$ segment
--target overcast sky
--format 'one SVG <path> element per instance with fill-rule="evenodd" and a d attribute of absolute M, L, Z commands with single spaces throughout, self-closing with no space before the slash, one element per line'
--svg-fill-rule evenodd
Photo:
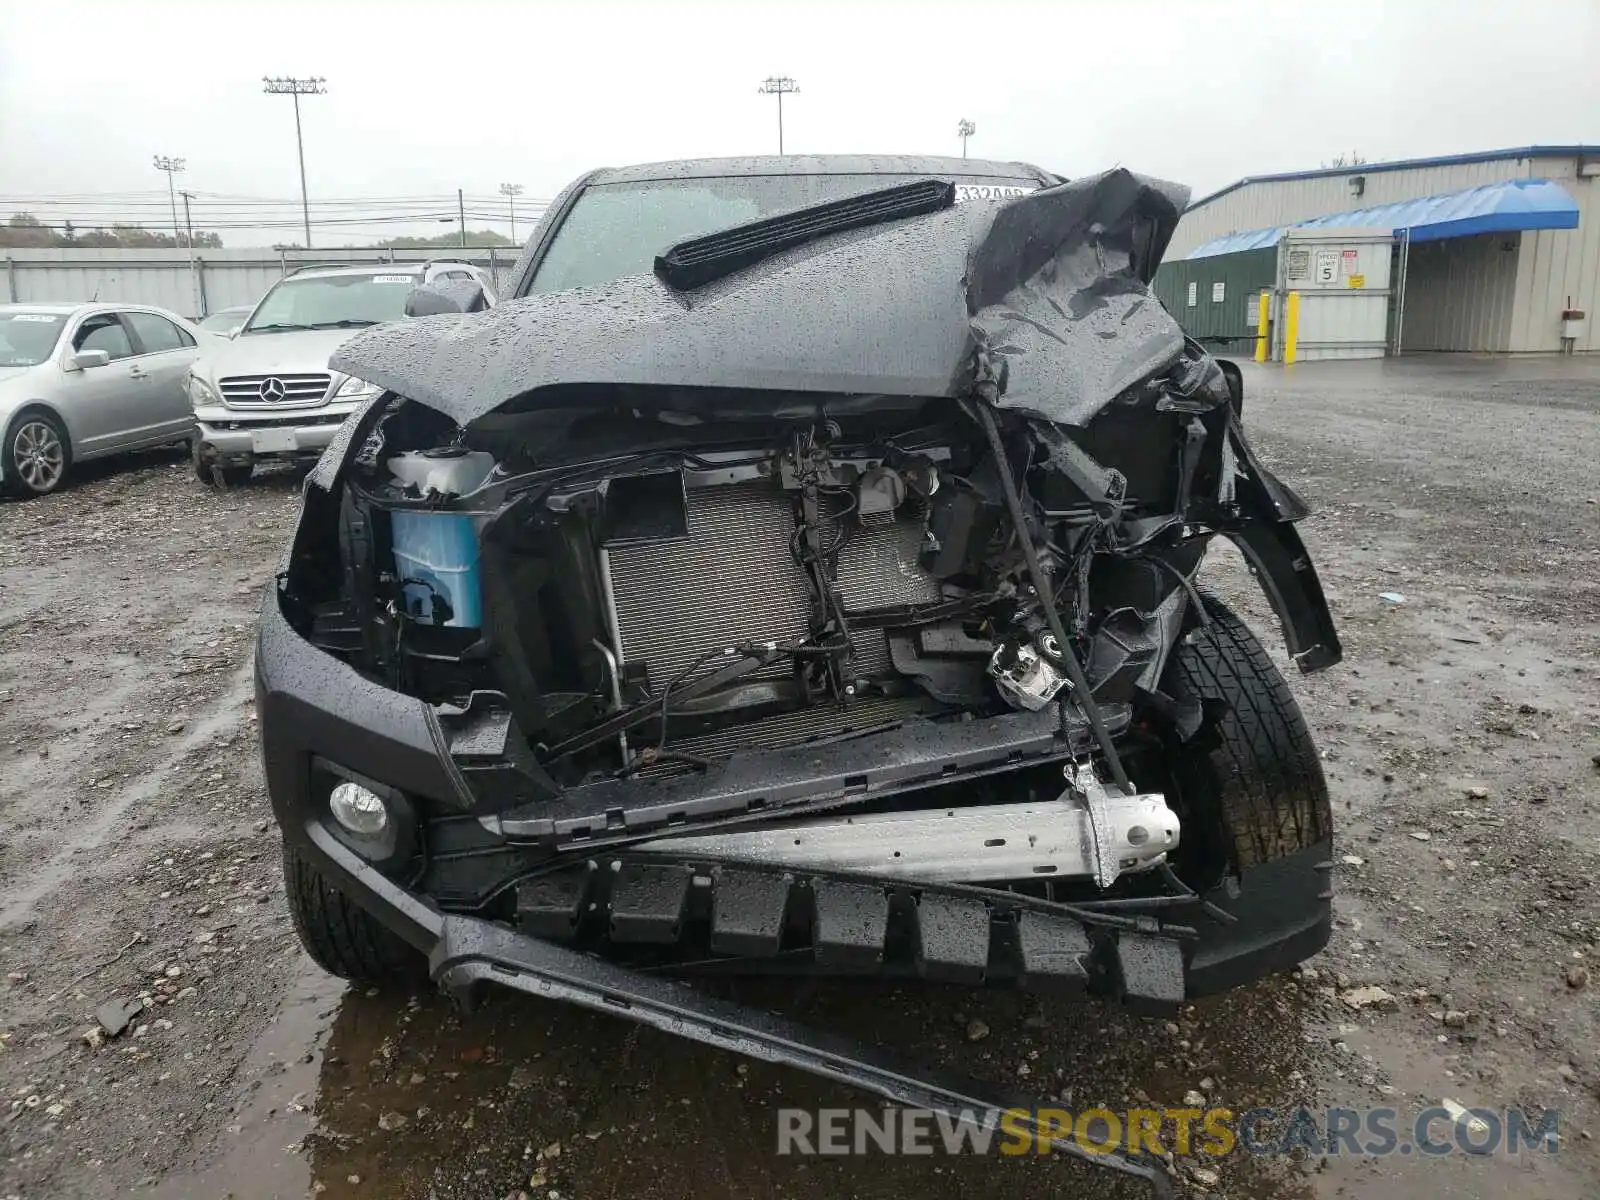
<path fill-rule="evenodd" d="M 920 3 L 611 2 L 499 4 L 272 0 L 259 4 L 76 0 L 68 7 L 0 0 L 0 202 L 63 193 L 165 193 L 152 154 L 186 157 L 182 186 L 202 192 L 290 199 L 299 197 L 291 100 L 261 94 L 262 75 L 326 75 L 328 94 L 302 100 L 311 199 L 495 193 L 502 181 L 524 184 L 526 201 L 553 196 L 572 175 L 595 165 L 776 150 L 775 103 L 755 90 L 767 74 L 792 75 L 802 92 L 785 100 L 785 148 L 792 152 L 888 151 L 958 153 L 957 119 L 974 120 L 973 156 L 1028 160 L 1074 177 L 1116 164 L 1186 182 L 1200 195 L 1245 174 L 1312 167 L 1344 150 L 1375 160 L 1540 143 L 1600 142 L 1600 0 L 1362 2 L 1350 0 L 1280 10 L 1259 0 Z M 294 231 L 223 231 L 229 246 L 284 240 Z M 320 245 L 371 239 L 330 229 Z"/>

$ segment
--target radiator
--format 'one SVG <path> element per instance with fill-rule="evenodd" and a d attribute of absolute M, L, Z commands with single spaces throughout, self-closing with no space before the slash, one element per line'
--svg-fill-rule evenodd
<path fill-rule="evenodd" d="M 943 598 L 938 581 L 919 566 L 918 557 L 924 541 L 924 521 L 919 514 L 876 525 L 857 527 L 838 555 L 837 578 L 846 613 L 903 605 L 936 603 Z"/>
<path fill-rule="evenodd" d="M 673 541 L 619 546 L 608 551 L 609 580 L 623 662 L 646 664 L 651 690 L 660 690 L 706 654 L 741 641 L 796 641 L 807 635 L 811 596 L 804 574 L 789 550 L 795 527 L 792 498 L 765 481 L 690 490 L 688 494 L 688 536 Z M 837 588 L 847 612 L 939 600 L 939 584 L 915 564 L 923 521 L 910 516 L 875 526 L 854 528 L 839 556 Z M 888 669 L 885 636 L 880 629 L 855 632 L 855 671 L 863 676 Z M 778 663 L 768 675 L 786 675 L 791 667 Z"/>

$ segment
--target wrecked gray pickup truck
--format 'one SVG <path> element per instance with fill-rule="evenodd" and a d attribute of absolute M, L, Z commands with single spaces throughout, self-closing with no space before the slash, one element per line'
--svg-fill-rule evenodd
<path fill-rule="evenodd" d="M 481 313 L 471 292 L 418 291 L 410 311 L 444 313 L 375 329 L 343 345 L 332 365 L 381 389 L 307 481 L 303 518 L 261 621 L 256 683 L 267 781 L 284 838 L 288 897 L 305 947 L 329 971 L 365 980 L 431 978 L 464 1000 L 491 983 L 574 1001 L 873 1088 L 902 1102 L 951 1107 L 974 1094 L 672 981 L 713 971 L 920 977 L 983 986 L 1098 991 L 1155 1011 L 1304 959 L 1329 937 L 1331 813 L 1316 751 L 1287 687 L 1249 628 L 1194 580 L 1209 541 L 1220 533 L 1241 547 L 1280 617 L 1290 656 L 1308 672 L 1338 661 L 1340 645 L 1295 522 L 1307 509 L 1247 445 L 1240 373 L 1188 340 L 1147 289 L 1186 193 L 1121 170 L 1070 183 L 1029 167 L 948 159 L 786 158 L 667 164 L 587 175 L 551 206 L 523 256 L 510 300 Z"/>

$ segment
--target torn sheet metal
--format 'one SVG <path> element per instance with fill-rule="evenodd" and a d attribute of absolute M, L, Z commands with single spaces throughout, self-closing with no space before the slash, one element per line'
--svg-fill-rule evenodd
<path fill-rule="evenodd" d="M 331 366 L 439 410 L 463 426 L 517 397 L 536 407 L 541 391 L 568 385 L 651 385 L 775 392 L 964 396 L 986 382 L 999 405 L 1060 423 L 1082 425 L 1128 386 L 1173 362 L 1184 348 L 1181 330 L 1147 288 L 1187 197 L 1186 189 L 1116 170 L 991 204 L 972 204 L 826 238 L 781 254 L 702 288 L 677 293 L 650 274 L 630 275 L 600 286 L 508 300 L 489 313 L 419 318 L 377 327 L 342 345 Z"/>
<path fill-rule="evenodd" d="M 997 404 L 1057 423 L 1082 426 L 1122 391 L 1174 362 L 1184 349 L 1184 334 L 1147 286 L 1188 198 L 1187 188 L 1143 178 L 1121 169 L 1033 194 L 994 209 L 989 227 L 974 244 L 968 292 L 973 332 L 984 360 L 997 375 Z"/>

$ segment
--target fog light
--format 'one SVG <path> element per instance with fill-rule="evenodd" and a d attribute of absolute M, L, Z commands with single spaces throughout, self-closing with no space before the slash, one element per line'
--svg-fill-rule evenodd
<path fill-rule="evenodd" d="M 330 810 L 337 821 L 350 832 L 361 835 L 373 836 L 383 833 L 389 824 L 389 816 L 383 799 L 373 791 L 352 782 L 342 782 L 333 788 L 329 800 Z"/>

